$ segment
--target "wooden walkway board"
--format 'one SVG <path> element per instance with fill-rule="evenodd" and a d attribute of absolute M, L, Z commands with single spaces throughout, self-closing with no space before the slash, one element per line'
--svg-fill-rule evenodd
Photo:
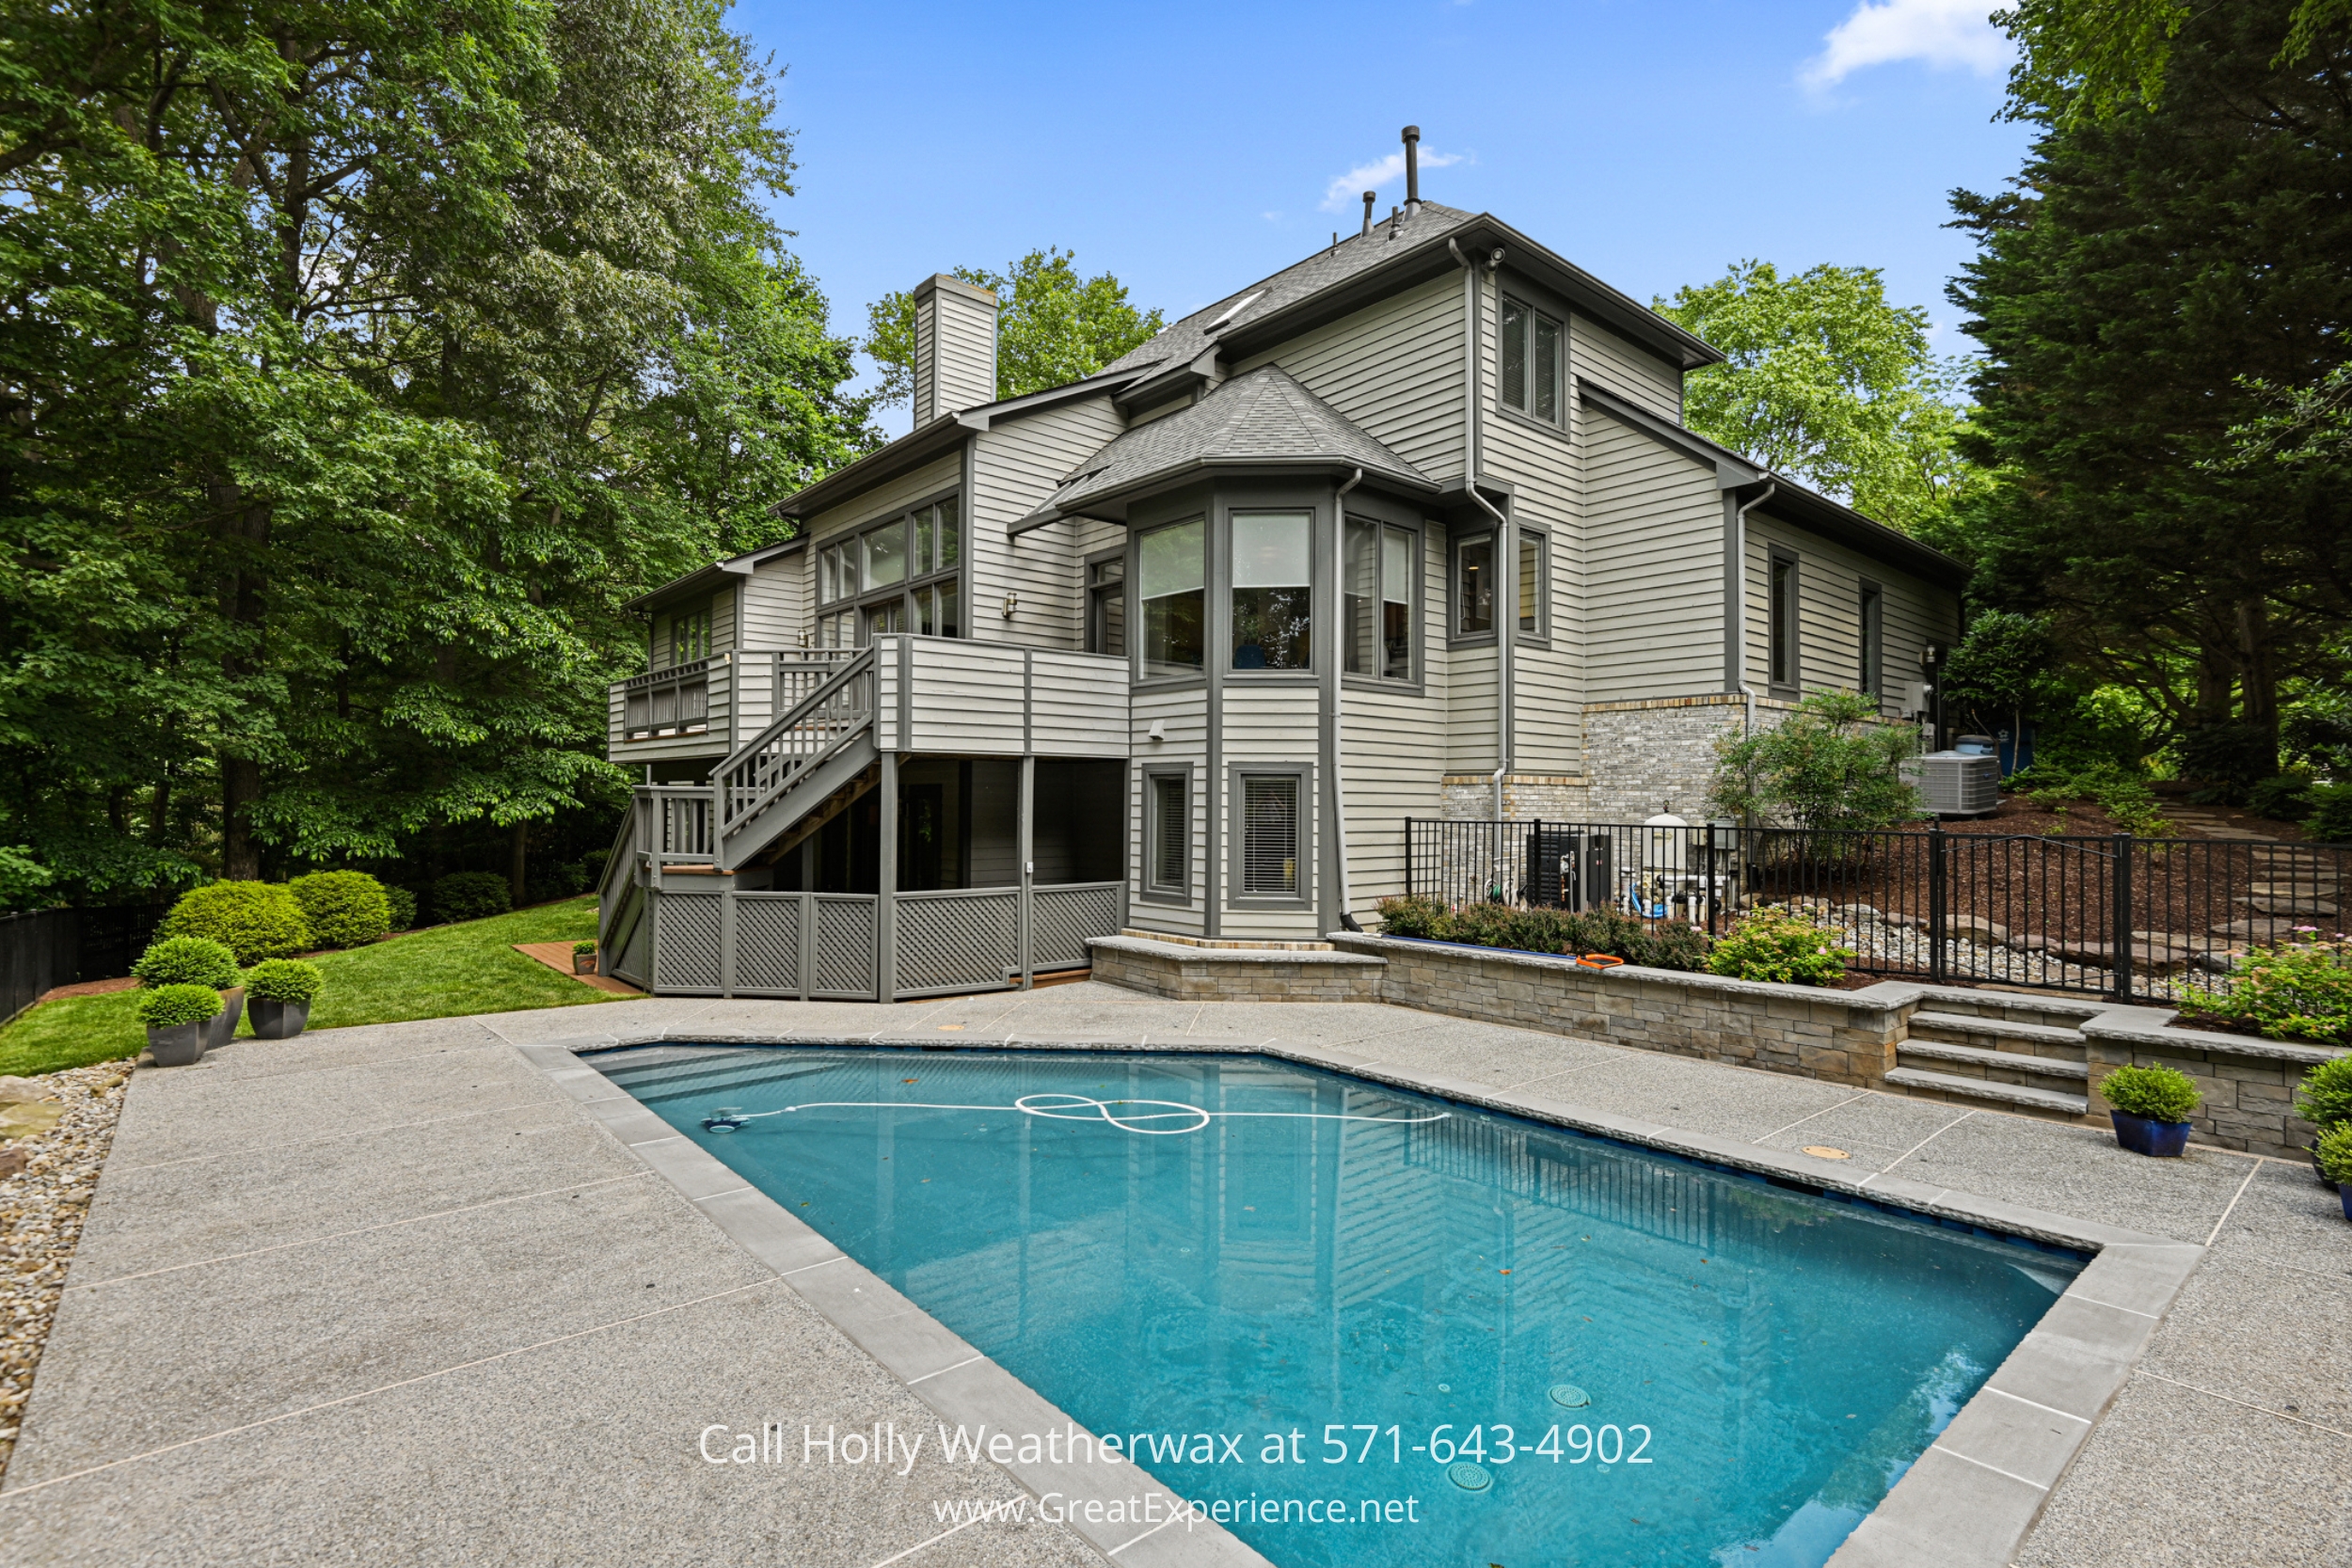
<path fill-rule="evenodd" d="M 596 989 L 619 995 L 639 996 L 644 993 L 616 978 L 601 974 L 576 974 L 573 969 L 572 942 L 554 942 L 513 944 L 515 950 L 548 967 Z"/>

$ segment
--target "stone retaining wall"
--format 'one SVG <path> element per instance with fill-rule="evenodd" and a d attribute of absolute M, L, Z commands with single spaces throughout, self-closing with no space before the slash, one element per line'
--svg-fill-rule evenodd
<path fill-rule="evenodd" d="M 2342 1053 L 2326 1048 L 2164 1026 L 2177 1014 L 2165 1008 L 2115 1006 L 2078 1025 L 2086 1038 L 2094 1112 L 2105 1112 L 2095 1087 L 2108 1072 L 2126 1065 L 2169 1067 L 2193 1078 L 2205 1098 L 2193 1120 L 2195 1141 L 2272 1157 L 2296 1160 L 2307 1159 L 2317 1131 L 2294 1112 L 2294 1097 L 2306 1070 Z"/>
<path fill-rule="evenodd" d="M 1121 936 L 1089 940 L 1093 979 L 1164 997 L 1198 1001 L 1235 1001 L 1379 1002 L 1382 964 L 1378 958 L 1333 951 L 1286 951 L 1194 947 Z"/>

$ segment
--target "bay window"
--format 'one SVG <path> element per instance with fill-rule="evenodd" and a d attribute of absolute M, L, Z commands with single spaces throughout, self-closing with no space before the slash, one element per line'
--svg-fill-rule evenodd
<path fill-rule="evenodd" d="M 1345 673 L 1403 681 L 1413 680 L 1413 608 L 1418 595 L 1418 535 L 1406 529 L 1352 516 L 1346 520 L 1343 551 L 1343 624 L 1345 641 L 1343 667 Z"/>
<path fill-rule="evenodd" d="M 1311 668 L 1311 578 L 1312 514 L 1307 511 L 1232 514 L 1232 668 L 1238 670 L 1302 671 Z"/>
<path fill-rule="evenodd" d="M 1145 679 L 1198 674 L 1205 665 L 1205 523 L 1196 518 L 1146 531 L 1138 541 L 1137 595 L 1139 600 L 1142 674 Z"/>

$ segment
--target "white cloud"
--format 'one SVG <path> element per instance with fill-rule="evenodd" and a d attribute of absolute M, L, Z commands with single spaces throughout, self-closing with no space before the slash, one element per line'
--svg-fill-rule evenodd
<path fill-rule="evenodd" d="M 1825 36 L 1823 52 L 1804 67 L 1799 79 L 1807 87 L 1819 89 L 1834 86 L 1856 71 L 1900 61 L 1916 60 L 1937 67 L 1962 67 L 1986 76 L 2004 72 L 2013 55 L 2011 42 L 1990 24 L 1991 0 L 1885 0 L 1882 5 L 1864 0 L 1849 17 Z"/>
<path fill-rule="evenodd" d="M 1372 163 L 1358 166 L 1329 181 L 1321 209 L 1333 214 L 1354 210 L 1359 204 L 1362 192 L 1368 189 L 1376 191 L 1402 179 L 1406 168 L 1405 155 L 1401 150 Z M 1464 162 L 1464 155 L 1435 152 L 1423 148 L 1418 159 L 1422 169 L 1440 168 Z"/>

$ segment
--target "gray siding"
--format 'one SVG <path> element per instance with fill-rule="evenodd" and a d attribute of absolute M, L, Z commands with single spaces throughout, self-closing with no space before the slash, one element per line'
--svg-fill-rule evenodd
<path fill-rule="evenodd" d="M 798 648 L 810 625 L 809 605 L 811 575 L 810 555 L 804 546 L 762 562 L 739 588 L 741 632 L 739 645 L 746 649 L 770 650 Z"/>
<path fill-rule="evenodd" d="M 1603 702 L 1705 694 L 1724 689 L 1723 498 L 1711 468 L 1596 410 L 1587 420 L 1589 453 L 1585 542 L 1590 599 L 1587 613 L 1591 674 L 1586 687 L 1587 701 Z"/>
<path fill-rule="evenodd" d="M 1883 656 L 1887 678 L 1882 712 L 1899 717 L 1901 686 L 1918 680 L 1921 651 L 1929 643 L 1948 647 L 1960 632 L 1958 594 L 1895 570 L 1844 546 L 1828 541 L 1759 510 L 1748 516 L 1746 620 L 1749 684 L 1760 692 L 1766 689 L 1770 628 L 1769 556 L 1775 544 L 1794 553 L 1799 560 L 1800 657 L 1803 689 L 1856 688 L 1860 677 L 1860 588 L 1865 578 L 1879 584 L 1883 592 Z"/>
<path fill-rule="evenodd" d="M 1680 423 L 1682 406 L 1682 373 L 1679 368 L 1642 349 L 1580 314 L 1572 319 L 1570 334 L 1571 370 L 1576 373 L 1661 417 Z"/>
<path fill-rule="evenodd" d="M 1083 647 L 1083 550 L 1102 547 L 1103 525 L 1068 519 L 1008 538 L 1009 525 L 1038 509 L 1066 477 L 1122 432 L 1123 422 L 1107 395 L 1045 408 L 1009 420 L 974 437 L 972 526 L 968 532 L 972 592 L 970 635 L 977 639 L 1073 650 Z M 1012 618 L 1002 614 L 1006 596 L 1017 592 L 1020 603 Z"/>
<path fill-rule="evenodd" d="M 1462 284 L 1458 274 L 1452 274 L 1362 309 L 1232 367 L 1235 375 L 1269 363 L 1279 367 L 1351 420 L 1436 481 L 1457 476 L 1462 468 Z"/>

